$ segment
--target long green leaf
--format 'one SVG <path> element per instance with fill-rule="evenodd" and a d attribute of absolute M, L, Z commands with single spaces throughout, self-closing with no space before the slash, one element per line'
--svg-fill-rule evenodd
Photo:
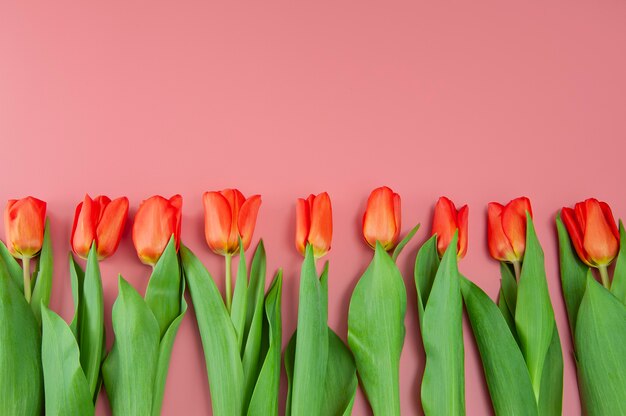
<path fill-rule="evenodd" d="M 395 248 L 392 255 L 392 258 L 395 262 L 400 254 L 406 246 L 414 236 L 420 228 L 420 224 L 417 224 L 414 228 L 410 230 L 408 234 L 405 236 Z"/>
<path fill-rule="evenodd" d="M 336 415 L 338 416 L 351 414 L 358 384 L 355 361 L 350 351 L 338 335 L 329 328 L 328 330 L 329 342 L 329 346 L 328 361 L 324 386 L 324 397 L 321 414 L 324 415 Z"/>
<path fill-rule="evenodd" d="M 545 361 L 552 338 L 555 325 L 554 316 L 548 290 L 544 265 L 544 255 L 536 235 L 531 217 L 527 212 L 527 223 L 526 248 L 518 287 L 515 317 L 516 328 L 521 349 L 526 361 L 536 399 L 539 400 L 541 388 L 542 373 Z"/>
<path fill-rule="evenodd" d="M 236 281 L 232 303 L 231 314 L 231 318 L 237 334 L 240 350 L 242 349 L 246 322 L 247 308 L 247 303 L 248 279 L 245 255 L 243 244 L 240 239 L 239 265 L 237 270 Z"/>
<path fill-rule="evenodd" d="M 538 413 L 532 386 L 524 358 L 502 315 L 491 299 L 477 286 L 462 276 L 461 281 L 461 288 L 468 316 L 480 354 L 487 383 L 493 407 L 497 416 L 521 415 L 536 416 Z"/>
<path fill-rule="evenodd" d="M 95 242 L 89 251 L 83 285 L 82 300 L 79 304 L 79 322 L 78 343 L 80 350 L 80 362 L 86 377 L 91 394 L 95 402 L 98 392 L 104 341 L 104 320 L 103 289 Z"/>
<path fill-rule="evenodd" d="M 235 416 L 242 415 L 244 378 L 235 330 L 220 293 L 212 278 L 206 269 L 193 253 L 185 246 L 181 245 L 180 251 L 185 276 L 191 296 L 202 341 L 211 393 L 213 412 L 214 416 Z"/>
<path fill-rule="evenodd" d="M 285 411 L 285 415 L 287 416 L 291 415 L 291 408 L 293 388 L 293 379 L 295 356 L 295 352 L 297 340 L 297 329 L 290 339 L 284 351 L 284 362 L 286 375 L 288 384 L 286 404 Z"/>
<path fill-rule="evenodd" d="M 327 314 L 325 295 L 317 274 L 312 246 L 307 244 L 305 256 L 301 271 L 298 314 L 298 337 L 295 349 L 295 356 L 291 410 L 291 415 L 320 415 L 323 399 L 323 391 L 328 355 L 328 337 Z"/>
<path fill-rule="evenodd" d="M 562 412 L 563 380 L 563 360 L 558 330 L 555 324 L 553 334 L 544 364 L 544 367 L 542 372 L 541 389 L 538 404 L 539 414 L 543 416 L 560 416 Z"/>
<path fill-rule="evenodd" d="M 578 257 L 572 244 L 566 229 L 559 214 L 556 219 L 557 231 L 558 231 L 560 270 L 562 289 L 568 315 L 570 330 L 573 339 L 574 337 L 577 317 L 580 304 L 586 288 L 586 276 L 589 269 Z"/>
<path fill-rule="evenodd" d="M 79 350 L 74 335 L 63 319 L 43 305 L 42 310 L 42 358 L 45 389 L 45 407 L 47 416 L 84 415 L 93 415 L 95 411 L 89 386 L 80 364 Z"/>
<path fill-rule="evenodd" d="M 597 282 L 593 278 L 589 272 L 586 290 L 580 305 L 575 335 L 575 344 L 578 361 L 579 383 L 583 407 L 589 416 L 626 415 L 626 307 L 614 296 Z"/>
<path fill-rule="evenodd" d="M 611 287 L 611 291 L 622 303 L 626 305 L 626 233 L 622 221 L 619 221 L 620 243 L 620 250 L 616 262 Z"/>
<path fill-rule="evenodd" d="M 400 415 L 399 397 L 399 361 L 405 334 L 404 320 L 406 311 L 406 292 L 402 276 L 395 263 L 381 245 L 377 243 L 373 260 L 357 284 L 351 297 L 348 320 L 348 342 L 353 353 L 363 388 L 376 415 Z"/>
<path fill-rule="evenodd" d="M 120 276 L 119 281 L 119 293 L 113 307 L 112 318 L 115 341 L 112 349 L 104 362 L 102 369 L 105 387 L 110 401 L 113 414 L 129 416 L 145 416 L 151 414 L 153 402 L 153 389 L 159 353 L 159 325 L 154 315 L 144 300 L 135 289 Z"/>
<path fill-rule="evenodd" d="M 423 318 L 424 308 L 428 299 L 440 262 L 438 253 L 436 236 L 434 235 L 426 241 L 419 250 L 416 259 L 414 271 L 414 277 L 417 293 L 419 318 L 421 327 Z"/>
<path fill-rule="evenodd" d="M 278 402 L 280 378 L 281 345 L 282 329 L 281 307 L 282 285 L 282 271 L 278 271 L 271 285 L 265 300 L 265 312 L 269 330 L 267 335 L 269 339 L 269 347 L 252 395 L 247 414 L 251 416 L 265 416 L 278 415 Z"/>
<path fill-rule="evenodd" d="M 146 303 L 152 311 L 159 325 L 160 335 L 162 338 L 174 320 L 181 314 L 181 304 L 180 300 L 181 296 L 181 276 L 180 267 L 176 250 L 176 243 L 173 235 L 169 241 L 163 253 L 155 266 L 146 289 L 145 298 Z"/>
<path fill-rule="evenodd" d="M 79 335 L 80 319 L 80 306 L 83 301 L 83 295 L 84 279 L 85 273 L 78 263 L 75 260 L 71 252 L 69 255 L 69 261 L 70 277 L 73 301 L 74 303 L 74 315 L 70 327 L 78 343 L 80 339 Z"/>
<path fill-rule="evenodd" d="M 31 307 L 39 324 L 41 324 L 41 304 L 48 306 L 50 299 L 52 286 L 53 268 L 53 255 L 51 243 L 50 228 L 50 221 L 46 220 L 43 243 L 37 265 L 36 274 L 36 278 L 32 294 L 31 303 Z"/>
<path fill-rule="evenodd" d="M 9 276 L 14 282 L 19 291 L 23 293 L 23 273 L 22 268 L 14 257 L 10 253 L 4 243 L 0 240 L 0 259 L 4 264 Z"/>
<path fill-rule="evenodd" d="M 22 292 L 10 277 L 4 265 L 4 261 L 0 261 L 0 413 L 9 416 L 18 415 L 39 416 L 43 409 L 43 381 L 41 357 L 41 335 L 39 326 L 33 314 L 30 306 L 26 301 Z"/>
<path fill-rule="evenodd" d="M 426 415 L 465 415 L 464 351 L 462 321 L 463 306 L 461 297 L 457 259 L 457 234 L 455 234 L 444 255 L 435 277 L 424 311 L 422 330 L 422 337 L 426 359 L 421 391 L 422 406 Z"/>

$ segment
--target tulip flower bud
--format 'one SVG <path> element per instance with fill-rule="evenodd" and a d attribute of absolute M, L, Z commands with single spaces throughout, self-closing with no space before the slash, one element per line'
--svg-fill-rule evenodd
<path fill-rule="evenodd" d="M 532 216 L 532 211 L 529 199 L 525 197 L 519 197 L 511 201 L 505 206 L 495 202 L 488 203 L 488 245 L 491 256 L 496 260 L 514 263 L 519 263 L 523 260 L 526 244 L 526 211 Z"/>
<path fill-rule="evenodd" d="M 182 204 L 182 197 L 179 195 L 174 195 L 169 200 L 159 196 L 154 196 L 142 202 L 135 216 L 132 232 L 132 237 L 138 256 L 143 263 L 154 266 L 158 261 L 173 234 L 178 251 L 180 243 Z"/>
<path fill-rule="evenodd" d="M 129 200 L 125 197 L 118 198 L 112 201 L 107 196 L 99 196 L 92 200 L 87 194 L 84 201 L 78 204 L 75 214 L 71 237 L 71 245 L 74 252 L 82 258 L 87 258 L 91 245 L 95 240 L 97 254 L 99 260 L 109 257 L 115 252 L 119 244 L 126 221 L 129 207 Z"/>
<path fill-rule="evenodd" d="M 239 251 L 239 239 L 240 237 L 245 251 L 249 247 L 256 223 L 257 216 L 261 203 L 261 195 L 254 195 L 246 199 L 238 189 L 226 189 L 219 192 L 204 192 L 203 197 L 203 203 L 205 214 L 205 235 L 207 243 L 211 250 L 220 255 L 231 255 Z"/>
<path fill-rule="evenodd" d="M 301 254 L 305 255 L 306 244 L 311 244 L 315 258 L 319 258 L 323 256 L 330 250 L 332 235 L 332 213 L 331 202 L 328 194 L 325 192 L 316 196 L 312 194 L 306 199 L 299 198 L 297 201 L 296 214 L 296 247 Z"/>
<path fill-rule="evenodd" d="M 45 225 L 46 203 L 38 199 L 31 197 L 27 197 L 19 200 L 9 200 L 5 210 L 5 224 L 7 245 L 10 252 L 15 258 L 22 259 L 29 259 L 38 254 L 42 247 L 43 243 Z"/>
<path fill-rule="evenodd" d="M 396 245 L 399 236 L 401 225 L 401 216 L 400 207 L 401 203 L 400 196 L 386 186 L 375 189 L 369 196 L 366 209 L 363 220 L 363 237 L 370 247 L 375 248 L 377 240 L 387 252 Z"/>
<path fill-rule="evenodd" d="M 606 267 L 614 260 L 619 250 L 619 233 L 611 209 L 605 202 L 601 202 L 595 199 L 587 199 L 586 201 L 577 203 L 574 209 L 564 207 L 561 212 L 561 216 L 576 251 L 581 260 L 590 267 Z"/>
<path fill-rule="evenodd" d="M 440 257 L 444 257 L 443 256 L 455 233 L 458 228 L 458 233 L 457 256 L 459 259 L 464 257 L 467 251 L 468 231 L 468 207 L 466 204 L 457 211 L 453 202 L 445 197 L 440 197 L 436 205 L 433 219 L 432 234 L 437 234 L 437 249 Z"/>

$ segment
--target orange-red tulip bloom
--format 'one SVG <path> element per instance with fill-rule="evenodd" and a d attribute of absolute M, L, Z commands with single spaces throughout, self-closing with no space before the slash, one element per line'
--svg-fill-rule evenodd
<path fill-rule="evenodd" d="M 165 249 L 170 239 L 173 235 L 175 239 L 177 249 L 179 249 L 181 228 L 182 198 L 180 195 L 174 195 L 169 200 L 159 196 L 154 196 L 142 202 L 135 216 L 132 232 L 133 241 L 139 258 L 144 264 L 155 265 Z"/>
<path fill-rule="evenodd" d="M 385 250 L 390 250 L 395 246 L 401 229 L 401 200 L 399 195 L 395 193 L 388 187 L 384 186 L 376 189 L 370 194 L 363 220 L 363 235 L 366 242 L 374 249 L 377 241 L 382 245 Z"/>
<path fill-rule="evenodd" d="M 457 211 L 453 202 L 446 197 L 440 197 L 436 205 L 433 219 L 432 234 L 437 234 L 437 249 L 440 257 L 443 256 L 455 233 L 458 228 L 458 235 L 457 254 L 458 258 L 463 258 L 467 252 L 468 232 L 468 207 L 466 204 Z"/>
<path fill-rule="evenodd" d="M 330 249 L 332 236 L 332 213 L 331 202 L 328 194 L 325 192 L 316 196 L 312 194 L 306 199 L 299 198 L 297 201 L 296 214 L 296 234 L 295 243 L 299 252 L 304 256 L 307 243 L 311 245 L 313 249 L 314 257 L 317 258 L 324 256 Z"/>
<path fill-rule="evenodd" d="M 78 204 L 75 214 L 71 237 L 71 245 L 74 252 L 82 258 L 87 258 L 91 245 L 95 240 L 98 259 L 102 260 L 110 256 L 117 250 L 127 218 L 129 206 L 128 198 L 123 197 L 112 200 L 105 196 L 99 196 L 92 200 L 87 194 L 84 201 Z"/>
<path fill-rule="evenodd" d="M 261 203 L 261 195 L 254 195 L 246 199 L 238 189 L 226 189 L 219 192 L 204 192 L 203 197 L 203 203 L 205 214 L 205 235 L 208 246 L 217 254 L 225 255 L 236 253 L 239 249 L 239 237 L 242 240 L 244 251 L 249 247 L 256 223 L 257 216 Z"/>
<path fill-rule="evenodd" d="M 10 252 L 15 258 L 24 259 L 28 259 L 34 256 L 41 250 L 44 236 L 46 208 L 46 203 L 30 196 L 19 200 L 9 200 L 5 210 L 5 221 L 6 239 L 7 246 Z"/>
<path fill-rule="evenodd" d="M 586 201 L 577 203 L 574 209 L 563 207 L 561 215 L 570 236 L 575 249 L 581 260 L 591 267 L 604 267 L 610 264 L 617 255 L 619 248 L 619 233 L 611 209 L 605 202 L 601 202 L 595 199 L 587 199 Z"/>
<path fill-rule="evenodd" d="M 492 257 L 500 261 L 504 261 L 514 263 L 520 262 L 524 256 L 526 244 L 526 211 L 532 216 L 532 211 L 530 201 L 527 197 L 519 197 L 511 201 L 505 206 L 495 202 L 488 203 L 488 244 L 490 253 Z"/>

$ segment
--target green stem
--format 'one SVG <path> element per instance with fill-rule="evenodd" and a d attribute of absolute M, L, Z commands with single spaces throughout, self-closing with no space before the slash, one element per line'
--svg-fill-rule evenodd
<path fill-rule="evenodd" d="M 521 275 L 521 262 L 519 261 L 514 261 L 513 264 L 516 280 L 518 283 Z"/>
<path fill-rule="evenodd" d="M 31 288 L 30 265 L 30 258 L 22 258 L 23 269 L 24 291 L 24 295 L 28 303 L 32 302 L 31 301 Z"/>
<path fill-rule="evenodd" d="M 226 306 L 229 314 L 231 310 L 231 288 L 232 280 L 231 276 L 232 262 L 232 254 L 228 253 L 225 256 L 225 282 L 226 302 Z"/>
<path fill-rule="evenodd" d="M 607 266 L 599 266 L 598 268 L 602 283 L 605 288 L 610 289 L 610 284 Z"/>

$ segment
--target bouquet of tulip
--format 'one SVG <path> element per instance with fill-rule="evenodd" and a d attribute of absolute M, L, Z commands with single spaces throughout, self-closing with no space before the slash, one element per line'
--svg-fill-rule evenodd
<path fill-rule="evenodd" d="M 43 330 L 42 347 L 42 357 L 45 393 L 45 406 L 47 415 L 66 415 L 71 414 L 94 415 L 94 407 L 101 385 L 101 363 L 104 357 L 105 340 L 103 294 L 99 261 L 111 256 L 118 247 L 128 214 L 128 199 L 124 197 L 111 201 L 108 197 L 102 196 L 92 199 L 88 196 L 77 206 L 71 236 L 71 247 L 75 254 L 87 261 L 85 270 L 70 254 L 70 268 L 74 309 L 74 316 L 70 326 L 58 315 L 44 307 L 42 311 Z"/>
<path fill-rule="evenodd" d="M 418 230 L 419 225 L 412 229 L 396 247 L 401 228 L 401 197 L 386 186 L 374 190 L 369 197 L 363 220 L 363 233 L 366 243 L 375 250 L 373 259 L 355 287 L 350 300 L 348 322 L 348 343 L 354 355 L 357 369 L 363 388 L 375 415 L 400 415 L 399 380 L 399 363 L 405 335 L 406 291 L 403 279 L 395 261 L 402 250 Z M 387 252 L 394 249 L 393 254 Z"/>
<path fill-rule="evenodd" d="M 5 210 L 6 245 L 0 242 L 0 404 L 3 414 L 12 415 L 41 415 L 43 408 L 43 382 L 41 352 L 41 326 L 43 310 L 49 304 L 51 289 L 53 268 L 49 226 L 46 220 L 46 203 L 33 197 L 28 197 L 20 200 L 9 200 Z M 38 256 L 34 273 L 30 272 L 31 260 Z M 21 260 L 21 265 L 15 259 Z"/>
<path fill-rule="evenodd" d="M 318 277 L 315 261 L 329 252 L 332 238 L 332 211 L 330 199 L 327 193 L 311 195 L 306 199 L 298 199 L 296 215 L 297 224 L 296 233 L 296 248 L 304 257 L 300 279 L 298 320 L 297 331 L 292 337 L 285 351 L 285 364 L 289 386 L 286 410 L 286 415 L 343 415 L 351 413 L 358 383 L 355 365 L 352 355 L 339 336 L 327 325 L 328 305 L 328 261 L 324 265 L 322 273 Z"/>
<path fill-rule="evenodd" d="M 626 233 L 621 220 L 618 229 L 609 205 L 593 198 L 576 204 L 575 209 L 564 207 L 556 220 L 559 239 L 561 282 L 569 320 L 570 330 L 575 348 L 575 354 L 582 405 L 587 415 L 626 415 Z M 615 266 L 611 277 L 608 268 L 615 259 Z M 595 279 L 594 270 L 599 274 L 601 284 Z"/>
<path fill-rule="evenodd" d="M 463 306 L 460 287 L 460 278 L 457 261 L 465 256 L 467 249 L 468 209 L 467 204 L 458 210 L 447 197 L 441 197 L 436 205 L 433 220 L 432 237 L 423 244 L 416 257 L 414 273 L 418 302 L 419 319 L 426 360 L 421 390 L 421 400 L 425 415 L 465 415 L 464 350 L 462 324 Z"/>
<path fill-rule="evenodd" d="M 493 406 L 497 415 L 523 414 L 528 415 L 560 415 L 562 406 L 563 362 L 559 337 L 547 285 L 543 252 L 535 233 L 530 202 L 526 197 L 511 200 L 506 206 L 496 203 L 490 203 L 488 213 L 488 242 L 491 255 L 500 262 L 501 280 L 500 298 L 497 305 L 477 286 L 465 278 L 461 278 L 461 288 L 468 315 L 480 353 Z M 511 388 L 513 381 L 516 388 Z"/>
<path fill-rule="evenodd" d="M 238 190 L 229 189 L 219 192 L 206 192 L 203 196 L 205 215 L 205 234 L 208 246 L 216 253 L 225 257 L 225 303 L 211 276 L 196 256 L 186 247 L 181 247 L 182 264 L 194 307 L 203 346 L 214 416 L 259 415 L 278 415 L 278 394 L 280 375 L 280 357 L 282 332 L 281 309 L 282 271 L 276 274 L 264 299 L 266 276 L 266 254 L 261 240 L 254 253 L 249 274 L 246 266 L 245 251 L 250 245 L 261 200 L 259 194 L 246 199 Z M 238 253 L 239 257 L 234 293 L 231 294 L 231 268 L 232 256 Z"/>
<path fill-rule="evenodd" d="M 179 194 L 167 199 L 160 196 L 154 196 L 142 202 L 135 216 L 132 232 L 132 237 L 140 261 L 153 267 L 144 298 L 125 280 L 119 275 L 119 293 L 113 307 L 112 318 L 115 341 L 111 350 L 102 365 L 103 380 L 114 415 L 159 415 L 162 403 L 171 352 L 178 328 L 187 308 L 184 298 L 184 285 L 177 253 L 180 242 L 182 198 Z"/>

